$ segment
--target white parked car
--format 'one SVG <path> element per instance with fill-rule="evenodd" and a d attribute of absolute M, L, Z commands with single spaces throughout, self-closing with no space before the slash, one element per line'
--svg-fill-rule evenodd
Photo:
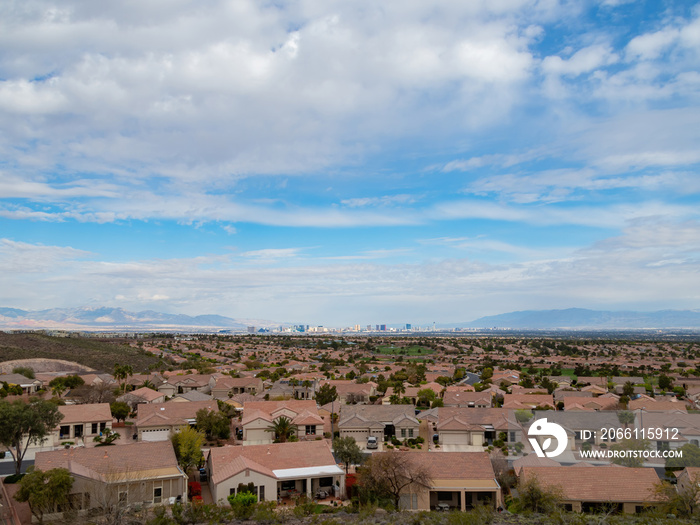
<path fill-rule="evenodd" d="M 367 449 L 378 449 L 378 441 L 376 437 L 375 436 L 371 436 L 367 438 Z"/>

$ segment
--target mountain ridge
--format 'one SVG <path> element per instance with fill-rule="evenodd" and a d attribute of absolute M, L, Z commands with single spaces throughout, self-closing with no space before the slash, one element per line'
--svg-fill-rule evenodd
<path fill-rule="evenodd" d="M 132 312 L 119 307 L 110 307 L 99 306 L 93 307 L 59 308 L 32 311 L 14 308 L 0 307 L 0 327 L 19 329 L 36 329 L 41 327 L 74 329 L 79 328 L 93 329 L 100 328 L 153 328 L 194 327 L 229 329 L 244 329 L 252 323 L 258 326 L 279 326 L 280 323 L 262 320 L 236 319 L 214 314 L 207 314 L 192 316 L 181 314 L 171 314 L 149 310 Z"/>
<path fill-rule="evenodd" d="M 690 310 L 661 310 L 652 312 L 592 310 L 581 308 L 569 308 L 554 310 L 526 310 L 482 317 L 470 322 L 458 323 L 454 327 L 463 328 L 485 328 L 544 329 L 656 329 L 682 328 L 695 329 L 700 328 L 700 311 Z"/>

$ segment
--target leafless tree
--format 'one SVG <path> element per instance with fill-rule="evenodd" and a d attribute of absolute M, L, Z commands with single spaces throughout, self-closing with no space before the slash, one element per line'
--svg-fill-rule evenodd
<path fill-rule="evenodd" d="M 360 476 L 359 483 L 366 490 L 381 497 L 383 495 L 392 498 L 395 506 L 398 510 L 401 493 L 410 488 L 415 490 L 426 489 L 430 487 L 432 480 L 428 470 L 421 462 L 417 460 L 416 455 L 406 452 L 391 451 L 373 454 L 371 458 L 365 462 L 364 466 L 359 471 Z"/>
<path fill-rule="evenodd" d="M 76 402 L 85 404 L 106 403 L 113 403 L 115 400 L 114 391 L 113 393 L 114 387 L 104 382 L 93 385 L 82 385 L 78 387 L 71 392 L 71 398 L 75 399 Z"/>

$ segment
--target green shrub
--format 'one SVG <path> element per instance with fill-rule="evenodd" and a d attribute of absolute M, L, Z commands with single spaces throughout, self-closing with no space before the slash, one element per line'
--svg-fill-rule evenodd
<path fill-rule="evenodd" d="M 228 496 L 228 501 L 232 509 L 234 514 L 237 519 L 247 520 L 252 516 L 255 509 L 255 505 L 257 502 L 257 495 L 247 492 L 240 492 L 237 494 Z"/>

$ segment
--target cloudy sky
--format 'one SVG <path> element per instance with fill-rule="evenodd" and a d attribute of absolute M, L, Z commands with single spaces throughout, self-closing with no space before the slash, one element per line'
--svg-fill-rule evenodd
<path fill-rule="evenodd" d="M 612 310 L 700 309 L 700 5 L 689 1 L 636 0 L 435 0 L 288 0 L 124 0 L 110 3 L 91 0 L 6 0 L 0 3 L 0 306 L 34 309 L 96 305 L 330 325 L 455 322 L 516 310 L 579 307 Z"/>

